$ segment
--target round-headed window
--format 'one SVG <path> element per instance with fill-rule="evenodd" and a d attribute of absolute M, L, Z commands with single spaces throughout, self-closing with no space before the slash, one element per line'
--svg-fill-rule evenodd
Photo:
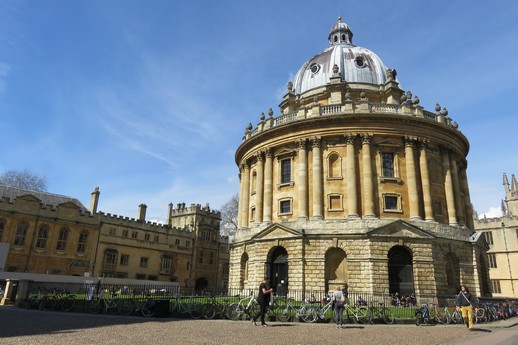
<path fill-rule="evenodd" d="M 363 56 L 357 56 L 354 61 L 355 61 L 355 65 L 359 68 L 364 68 L 366 65 L 365 60 Z"/>
<path fill-rule="evenodd" d="M 309 67 L 311 72 L 314 74 L 316 74 L 320 69 L 320 65 L 316 63 L 312 63 Z"/>

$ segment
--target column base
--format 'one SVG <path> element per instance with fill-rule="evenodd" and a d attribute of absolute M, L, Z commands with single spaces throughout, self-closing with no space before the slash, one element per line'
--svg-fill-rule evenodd
<path fill-rule="evenodd" d="M 313 220 L 322 220 L 323 218 L 323 216 L 319 215 L 321 216 L 314 216 L 310 218 Z"/>
<path fill-rule="evenodd" d="M 434 218 L 427 218 L 426 217 L 425 222 L 436 222 Z"/>
<path fill-rule="evenodd" d="M 410 220 L 413 221 L 421 221 L 422 219 L 422 218 L 418 216 L 414 216 L 412 217 L 411 215 Z"/>
<path fill-rule="evenodd" d="M 377 219 L 376 215 L 372 214 L 366 214 L 368 215 L 364 215 L 363 218 L 366 219 Z"/>
<path fill-rule="evenodd" d="M 358 219 L 360 218 L 358 214 L 349 214 L 348 217 L 348 219 Z"/>

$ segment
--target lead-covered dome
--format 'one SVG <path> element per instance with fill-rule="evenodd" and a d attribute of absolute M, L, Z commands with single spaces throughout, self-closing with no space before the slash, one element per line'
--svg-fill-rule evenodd
<path fill-rule="evenodd" d="M 293 92 L 296 94 L 301 94 L 309 90 L 323 86 L 329 83 L 330 77 L 333 76 L 333 67 L 336 63 L 339 69 L 339 73 L 343 81 L 349 84 L 359 83 L 380 85 L 386 82 L 386 74 L 387 68 L 376 54 L 365 48 L 353 45 L 352 40 L 353 34 L 348 25 L 339 17 L 337 23 L 333 25 L 329 34 L 328 38 L 330 46 L 322 52 L 316 55 L 304 63 L 296 75 L 293 84 Z"/>

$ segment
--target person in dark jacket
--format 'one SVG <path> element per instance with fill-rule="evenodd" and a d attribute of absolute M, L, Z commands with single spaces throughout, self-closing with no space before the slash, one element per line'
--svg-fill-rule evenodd
<path fill-rule="evenodd" d="M 472 295 L 468 289 L 465 285 L 461 285 L 461 290 L 457 298 L 457 304 L 462 307 L 462 315 L 465 323 L 468 329 L 472 332 L 473 326 L 473 318 Z"/>
<path fill-rule="evenodd" d="M 270 300 L 271 294 L 273 292 L 273 288 L 270 288 L 269 283 L 269 279 L 265 276 L 263 281 L 260 285 L 258 294 L 257 301 L 260 307 L 260 310 L 251 320 L 254 325 L 256 325 L 256 321 L 259 316 L 261 317 L 261 325 L 266 328 L 267 325 L 265 321 L 266 310 Z"/>

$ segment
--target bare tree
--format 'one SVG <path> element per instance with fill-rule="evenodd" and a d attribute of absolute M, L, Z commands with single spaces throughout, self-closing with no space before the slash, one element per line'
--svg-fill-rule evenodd
<path fill-rule="evenodd" d="M 47 176 L 40 176 L 29 171 L 26 169 L 22 171 L 14 170 L 7 170 L 2 174 L 0 176 L 0 184 L 6 185 L 19 188 L 37 191 L 47 191 Z"/>
<path fill-rule="evenodd" d="M 221 224 L 221 234 L 227 236 L 234 235 L 238 227 L 238 210 L 239 194 L 235 194 L 231 199 L 224 204 L 221 209 L 221 215 L 222 219 Z"/>

